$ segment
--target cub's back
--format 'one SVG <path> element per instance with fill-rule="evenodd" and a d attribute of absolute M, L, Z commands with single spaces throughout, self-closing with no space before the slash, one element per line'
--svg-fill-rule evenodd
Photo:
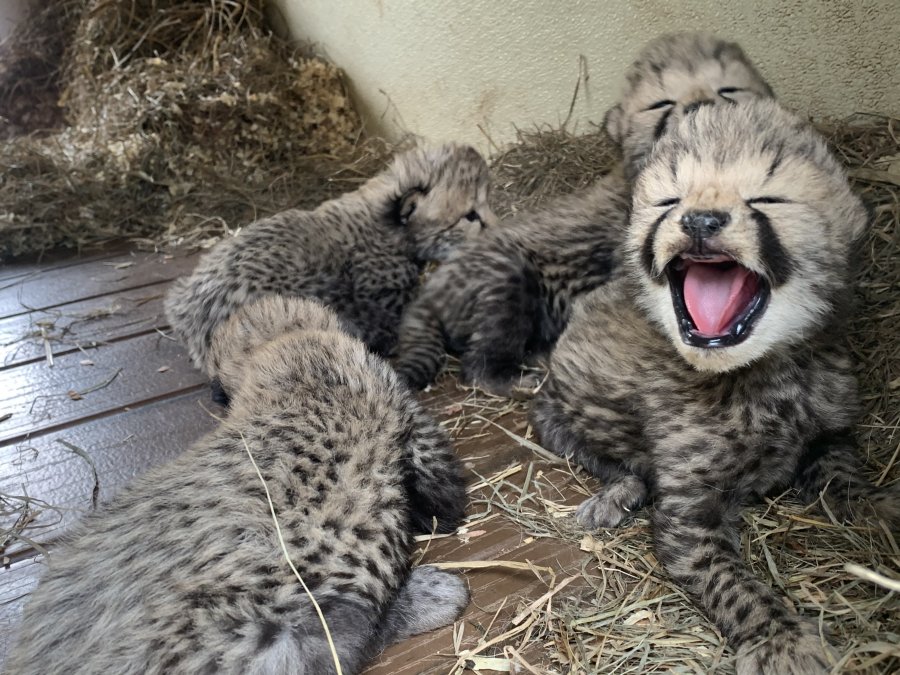
<path fill-rule="evenodd" d="M 88 515 L 64 544 L 54 550 L 48 571 L 27 606 L 20 641 L 7 667 L 15 673 L 245 671 L 267 646 L 268 635 L 282 626 L 308 625 L 317 621 L 279 546 L 263 487 L 247 454 L 248 447 L 265 478 L 291 557 L 307 584 L 321 598 L 330 591 L 362 597 L 376 614 L 389 601 L 406 575 L 410 545 L 400 451 L 407 413 L 404 400 L 386 366 L 367 353 L 360 343 L 326 333 L 309 332 L 300 340 L 308 351 L 301 367 L 276 375 L 290 380 L 291 393 L 259 410 L 245 409 L 173 462 L 147 473 L 98 513 Z M 296 338 L 281 338 L 266 348 L 287 355 L 297 350 Z M 253 371 L 267 372 L 267 363 Z"/>

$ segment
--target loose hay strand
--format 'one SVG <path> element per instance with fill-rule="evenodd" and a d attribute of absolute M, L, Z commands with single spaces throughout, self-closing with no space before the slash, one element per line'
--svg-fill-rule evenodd
<path fill-rule="evenodd" d="M 318 603 L 293 563 L 288 552 L 267 484 L 242 433 L 241 438 L 249 458 L 263 486 L 270 511 L 280 545 L 286 561 L 314 606 L 325 633 L 335 666 L 337 675 L 342 675 L 341 664 L 325 617 Z"/>
<path fill-rule="evenodd" d="M 865 568 L 860 565 L 852 563 L 846 563 L 843 568 L 849 573 L 860 578 L 883 587 L 891 591 L 900 593 L 900 580 L 892 579 L 884 575 Z"/>

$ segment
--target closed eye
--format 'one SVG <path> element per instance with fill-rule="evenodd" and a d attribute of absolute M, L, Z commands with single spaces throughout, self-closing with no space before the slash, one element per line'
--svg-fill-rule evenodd
<path fill-rule="evenodd" d="M 652 205 L 655 207 L 668 207 L 676 205 L 680 203 L 680 198 L 669 198 L 657 202 Z"/>
<path fill-rule="evenodd" d="M 675 102 L 671 100 L 661 100 L 644 109 L 644 111 L 656 110 L 662 108 L 674 106 Z"/>
<path fill-rule="evenodd" d="M 717 94 L 722 97 L 730 100 L 729 95 L 745 91 L 745 89 L 736 87 L 723 87 L 717 90 Z"/>
<path fill-rule="evenodd" d="M 752 198 L 745 200 L 745 204 L 751 207 L 755 204 L 779 204 L 792 203 L 791 200 L 785 198 L 772 196 L 762 196 L 760 197 Z"/>

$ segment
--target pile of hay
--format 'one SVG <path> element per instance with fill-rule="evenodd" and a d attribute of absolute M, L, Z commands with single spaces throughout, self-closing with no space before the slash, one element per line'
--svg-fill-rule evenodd
<path fill-rule="evenodd" d="M 71 0 L 62 0 L 43 6 L 34 2 L 24 21 L 19 23 L 14 33 L 0 44 L 0 140 L 24 134 L 44 132 L 59 127 L 62 123 L 62 110 L 58 104 L 61 86 L 60 69 L 66 47 L 72 39 L 82 3 Z"/>
<path fill-rule="evenodd" d="M 77 247 L 121 236 L 177 241 L 185 234 L 197 237 L 288 206 L 316 203 L 336 192 L 327 180 L 339 159 L 346 162 L 360 135 L 361 123 L 350 104 L 338 69 L 322 60 L 298 54 L 265 29 L 262 0 L 58 0 L 37 16 L 58 12 L 56 30 L 64 37 L 71 35 L 53 86 L 60 87 L 65 124 L 52 134 L 11 137 L 0 149 L 0 254 L 17 255 L 59 245 Z M 5 76 L 0 76 L 0 98 L 10 112 L 28 91 L 10 89 L 18 68 L 23 78 L 33 61 L 15 56 L 37 51 L 53 27 L 44 22 L 45 31 L 27 30 L 8 49 Z"/>

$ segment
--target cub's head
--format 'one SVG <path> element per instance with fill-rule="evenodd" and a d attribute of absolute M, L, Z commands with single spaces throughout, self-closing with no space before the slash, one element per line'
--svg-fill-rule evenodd
<path fill-rule="evenodd" d="M 232 397 L 240 386 L 259 365 L 254 360 L 255 356 L 263 347 L 284 335 L 295 330 L 348 333 L 347 327 L 333 311 L 314 301 L 305 299 L 272 295 L 262 297 L 243 306 L 214 331 L 204 370 L 217 380 L 226 397 Z"/>
<path fill-rule="evenodd" d="M 655 141 L 664 133 L 668 125 L 673 124 L 687 112 L 701 106 L 722 103 L 738 103 L 757 97 L 773 98 L 774 94 L 738 45 L 703 33 L 677 33 L 659 37 L 647 44 L 636 60 L 626 71 L 626 83 L 621 102 L 606 113 L 605 126 L 611 138 L 622 147 L 627 169 L 632 179 Z"/>
<path fill-rule="evenodd" d="M 397 192 L 394 196 L 392 216 L 399 226 L 408 228 L 417 258 L 422 261 L 443 260 L 461 243 L 480 234 L 485 227 L 496 225 L 496 218 L 489 204 L 491 184 L 489 167 L 479 152 L 470 146 L 449 143 L 433 148 L 419 148 L 397 156 L 389 172 L 394 179 Z"/>
<path fill-rule="evenodd" d="M 833 316 L 837 300 L 848 283 L 851 245 L 867 225 L 867 212 L 859 198 L 853 194 L 839 164 L 830 153 L 824 140 L 807 125 L 772 101 L 760 99 L 737 106 L 704 106 L 672 123 L 663 137 L 656 143 L 634 185 L 632 218 L 627 241 L 629 270 L 639 283 L 639 301 L 690 364 L 701 370 L 724 372 L 747 364 L 774 350 L 805 338 L 826 326 Z"/>

